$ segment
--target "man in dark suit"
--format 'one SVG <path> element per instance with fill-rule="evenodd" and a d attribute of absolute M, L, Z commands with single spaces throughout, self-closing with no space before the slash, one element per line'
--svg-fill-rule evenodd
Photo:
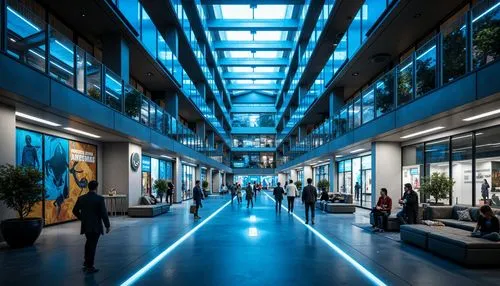
<path fill-rule="evenodd" d="M 106 233 L 109 233 L 110 229 L 110 224 L 104 200 L 104 198 L 96 193 L 98 185 L 98 181 L 92 181 L 88 183 L 89 192 L 86 194 L 79 197 L 73 209 L 73 213 L 81 222 L 81 234 L 85 234 L 86 238 L 84 261 L 83 270 L 87 273 L 94 273 L 100 271 L 94 267 L 94 261 L 97 244 L 100 236 L 104 234 L 103 226 L 103 222 L 106 228 Z"/>
<path fill-rule="evenodd" d="M 403 209 L 397 213 L 397 217 L 401 224 L 416 224 L 418 220 L 418 216 L 419 212 L 418 211 L 419 207 L 418 194 L 412 189 L 412 185 L 409 183 L 404 184 L 404 192 L 403 197 L 399 200 L 399 204 L 403 205 Z"/>
<path fill-rule="evenodd" d="M 308 177 L 307 182 L 307 186 L 303 188 L 302 196 L 302 200 L 305 205 L 305 216 L 306 220 L 305 223 L 308 224 L 309 218 L 309 209 L 311 212 L 311 217 L 312 225 L 316 224 L 315 223 L 314 221 L 315 215 L 315 205 L 317 198 L 317 192 L 316 188 L 312 185 L 312 179 Z"/>
<path fill-rule="evenodd" d="M 278 187 L 274 188 L 273 192 L 275 199 L 276 203 L 275 204 L 276 213 L 281 213 L 281 207 L 283 198 L 283 194 L 285 194 L 285 193 L 284 189 L 279 185 L 281 185 L 280 182 L 277 182 L 277 186 Z"/>
<path fill-rule="evenodd" d="M 195 208 L 194 219 L 198 219 L 202 218 L 198 215 L 199 208 L 201 207 L 201 202 L 203 198 L 203 194 L 202 191 L 200 187 L 200 181 L 196 179 L 195 186 L 193 189 L 193 199 L 195 203 Z"/>

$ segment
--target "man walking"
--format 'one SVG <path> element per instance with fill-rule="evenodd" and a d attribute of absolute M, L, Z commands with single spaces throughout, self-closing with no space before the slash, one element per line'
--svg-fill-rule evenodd
<path fill-rule="evenodd" d="M 289 183 L 286 188 L 287 197 L 288 205 L 288 213 L 293 213 L 294 207 L 294 202 L 295 198 L 297 195 L 298 191 L 296 186 L 293 182 L 293 180 L 289 180 Z"/>
<path fill-rule="evenodd" d="M 248 183 L 246 189 L 246 193 L 247 207 L 248 209 L 251 203 L 252 209 L 254 205 L 253 200 L 253 196 L 254 196 L 252 188 L 250 184 L 251 183 Z"/>
<path fill-rule="evenodd" d="M 198 219 L 202 218 L 198 215 L 199 208 L 200 208 L 202 204 L 201 202 L 203 198 L 203 193 L 200 187 L 200 180 L 196 180 L 195 185 L 195 186 L 193 189 L 193 199 L 195 203 L 195 208 L 194 219 Z"/>
<path fill-rule="evenodd" d="M 303 188 L 302 195 L 302 200 L 305 205 L 305 219 L 306 217 L 305 223 L 308 224 L 309 218 L 309 209 L 311 213 L 311 222 L 313 226 L 315 224 L 314 220 L 315 216 L 315 205 L 317 198 L 317 192 L 316 188 L 312 185 L 312 179 L 308 177 L 307 182 L 307 186 Z"/>
<path fill-rule="evenodd" d="M 283 198 L 283 194 L 285 193 L 284 189 L 280 186 L 280 182 L 277 182 L 277 187 L 273 189 L 273 194 L 275 198 L 276 203 L 275 205 L 276 213 L 281 213 L 281 207 Z"/>
<path fill-rule="evenodd" d="M 89 192 L 86 194 L 79 197 L 73 209 L 73 213 L 81 222 L 81 234 L 85 234 L 86 238 L 83 271 L 88 274 L 100 271 L 94 267 L 94 261 L 97 244 L 100 236 L 104 234 L 103 223 L 106 228 L 106 233 L 109 233 L 110 229 L 110 224 L 104 200 L 104 198 L 96 193 L 98 182 L 93 180 L 88 183 Z"/>

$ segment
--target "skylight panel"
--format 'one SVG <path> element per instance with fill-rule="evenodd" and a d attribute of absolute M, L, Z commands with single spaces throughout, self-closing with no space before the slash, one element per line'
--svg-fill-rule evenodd
<path fill-rule="evenodd" d="M 249 5 L 220 5 L 221 10 L 223 19 L 253 19 L 252 10 Z"/>
<path fill-rule="evenodd" d="M 285 19 L 287 10 L 287 5 L 257 5 L 254 12 L 255 12 L 255 19 Z"/>
<path fill-rule="evenodd" d="M 227 57 L 236 58 L 252 58 L 252 52 L 250 51 L 231 51 L 227 52 L 230 55 Z"/>
<path fill-rule="evenodd" d="M 247 67 L 244 66 L 240 67 L 228 67 L 228 71 L 231 72 L 249 72 L 249 73 L 253 72 L 253 71 L 252 67 Z"/>
<path fill-rule="evenodd" d="M 225 39 L 229 41 L 252 41 L 253 39 L 253 37 L 250 31 L 225 31 Z"/>
<path fill-rule="evenodd" d="M 277 51 L 256 51 L 254 55 L 255 55 L 255 58 L 274 58 L 281 57 Z"/>
<path fill-rule="evenodd" d="M 263 73 L 270 72 L 277 72 L 278 67 L 255 67 L 255 72 Z"/>
<path fill-rule="evenodd" d="M 257 31 L 255 35 L 255 41 L 278 41 L 282 39 L 283 32 L 279 31 Z"/>

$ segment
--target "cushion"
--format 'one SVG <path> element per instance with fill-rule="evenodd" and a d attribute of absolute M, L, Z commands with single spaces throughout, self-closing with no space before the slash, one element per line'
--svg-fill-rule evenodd
<path fill-rule="evenodd" d="M 460 221 L 453 219 L 439 219 L 438 221 L 442 222 L 443 223 L 447 226 L 454 228 L 460 229 L 468 231 L 473 231 L 477 223 L 474 222 Z"/>
<path fill-rule="evenodd" d="M 452 212 L 452 217 L 450 218 L 458 220 L 458 216 L 457 212 L 459 211 L 468 209 L 468 207 L 467 206 L 463 206 L 455 205 L 454 207 L 453 205 Z"/>
<path fill-rule="evenodd" d="M 424 224 L 428 226 L 445 226 L 444 223 L 437 221 L 428 220 L 424 220 L 423 219 L 422 224 Z"/>
<path fill-rule="evenodd" d="M 473 220 L 471 221 L 477 222 L 479 218 L 480 212 L 479 213 L 479 208 L 470 208 L 469 210 L 471 219 Z"/>
<path fill-rule="evenodd" d="M 468 209 L 464 210 L 461 210 L 457 211 L 458 219 L 460 221 L 472 221 L 472 219 L 470 215 L 470 213 Z"/>
<path fill-rule="evenodd" d="M 151 201 L 150 201 L 149 197 L 146 196 L 142 196 L 141 199 L 141 205 L 151 205 Z"/>

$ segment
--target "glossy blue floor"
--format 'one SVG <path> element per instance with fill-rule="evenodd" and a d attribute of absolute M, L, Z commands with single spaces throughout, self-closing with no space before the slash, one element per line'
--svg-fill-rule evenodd
<path fill-rule="evenodd" d="M 500 273 L 497 269 L 468 269 L 399 242 L 396 235 L 373 234 L 357 226 L 368 223 L 368 212 L 360 209 L 353 215 L 335 215 L 318 213 L 314 230 L 303 224 L 303 206 L 297 201 L 296 216 L 288 215 L 285 209 L 279 215 L 275 214 L 274 203 L 268 195 L 261 193 L 258 197 L 254 208 L 247 209 L 245 204 L 229 203 L 229 197 L 212 197 L 204 201 L 204 207 L 200 213 L 203 218 L 195 223 L 188 212 L 189 202 L 174 206 L 169 214 L 150 219 L 112 218 L 112 233 L 101 238 L 95 264 L 101 271 L 92 275 L 84 275 L 81 270 L 84 238 L 78 234 L 79 226 L 77 222 L 46 228 L 34 247 L 20 250 L 11 250 L 3 246 L 0 251 L 0 285 L 125 285 L 129 283 L 137 285 L 324 285 L 369 285 L 380 283 L 391 285 L 499 285 Z"/>

